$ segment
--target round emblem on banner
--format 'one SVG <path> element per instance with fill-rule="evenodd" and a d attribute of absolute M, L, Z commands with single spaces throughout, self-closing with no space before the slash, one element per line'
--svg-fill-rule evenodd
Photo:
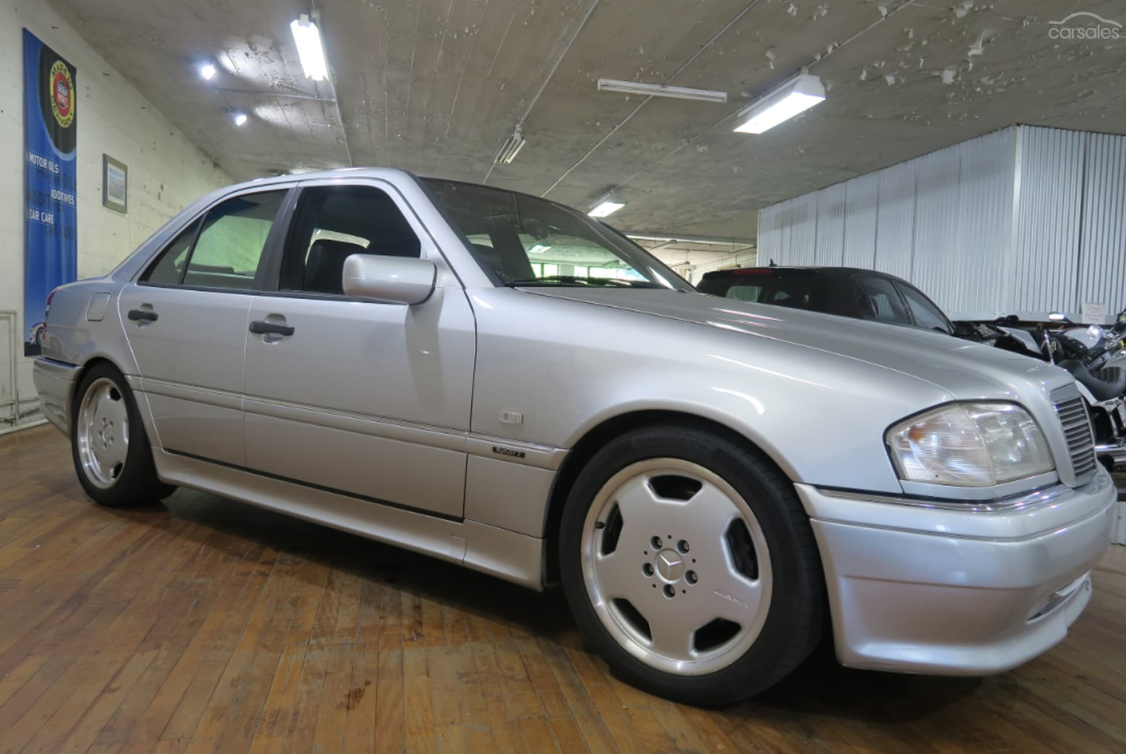
<path fill-rule="evenodd" d="M 57 61 L 51 66 L 49 79 L 51 88 L 50 99 L 53 114 L 59 125 L 64 128 L 69 127 L 75 118 L 75 105 L 73 79 L 67 65 L 61 61 Z"/>

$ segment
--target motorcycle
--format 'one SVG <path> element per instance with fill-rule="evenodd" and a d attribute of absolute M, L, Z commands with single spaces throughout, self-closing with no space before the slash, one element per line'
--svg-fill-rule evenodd
<path fill-rule="evenodd" d="M 1017 326 L 1016 317 L 1003 318 L 989 325 L 974 325 L 981 342 L 1050 362 L 1071 372 L 1087 404 L 1095 436 L 1095 451 L 1100 461 L 1110 470 L 1118 463 L 1126 463 L 1126 308 L 1117 315 L 1115 324 L 1108 329 L 1098 325 L 1074 326 L 1063 314 L 1051 314 L 1048 319 L 1061 324 L 1055 328 L 1039 326 L 1031 331 Z"/>

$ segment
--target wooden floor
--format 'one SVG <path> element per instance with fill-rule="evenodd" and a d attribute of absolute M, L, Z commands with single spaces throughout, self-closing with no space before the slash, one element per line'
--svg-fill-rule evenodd
<path fill-rule="evenodd" d="M 322 752 L 417 751 L 912 752 L 1126 752 L 1126 547 L 1113 547 L 1095 574 L 1094 599 L 1063 645 L 1016 671 L 983 680 L 901 676 L 844 670 L 825 651 L 761 699 L 720 712 L 673 705 L 624 686 L 580 644 L 560 593 L 537 594 L 433 560 L 205 494 L 180 490 L 163 505 L 128 511 L 101 510 L 85 498 L 72 473 L 68 445 L 54 429 L 41 427 L 0 438 L 0 752 Z"/>

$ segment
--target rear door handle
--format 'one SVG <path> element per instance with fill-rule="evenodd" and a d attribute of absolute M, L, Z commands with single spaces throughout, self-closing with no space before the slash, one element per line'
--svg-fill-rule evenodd
<path fill-rule="evenodd" d="M 127 316 L 130 321 L 147 321 L 151 322 L 157 320 L 159 316 L 155 311 L 138 309 L 133 309 L 128 312 Z"/>
<path fill-rule="evenodd" d="M 292 326 L 265 321 L 251 321 L 249 327 L 249 332 L 256 334 L 273 334 L 285 336 L 292 336 L 296 329 Z"/>

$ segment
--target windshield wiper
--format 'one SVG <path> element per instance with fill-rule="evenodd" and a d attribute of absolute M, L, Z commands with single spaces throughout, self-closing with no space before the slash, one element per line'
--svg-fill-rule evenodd
<path fill-rule="evenodd" d="M 603 285 L 613 285 L 624 286 L 633 288 L 656 289 L 662 289 L 669 290 L 666 286 L 655 283 L 649 281 L 627 280 L 612 278 L 605 278 L 601 279 L 592 279 Z"/>
<path fill-rule="evenodd" d="M 651 288 L 656 289 L 666 287 L 647 281 L 637 281 L 612 278 L 579 278 L 574 276 L 555 275 L 538 278 L 527 278 L 510 280 L 506 281 L 505 286 L 513 287 L 553 286 L 557 287 L 620 286 L 635 288 Z"/>
<path fill-rule="evenodd" d="M 585 287 L 586 282 L 574 277 L 562 276 L 548 276 L 540 278 L 522 278 L 506 280 L 504 285 L 511 287 L 550 286 L 564 286 Z"/>

